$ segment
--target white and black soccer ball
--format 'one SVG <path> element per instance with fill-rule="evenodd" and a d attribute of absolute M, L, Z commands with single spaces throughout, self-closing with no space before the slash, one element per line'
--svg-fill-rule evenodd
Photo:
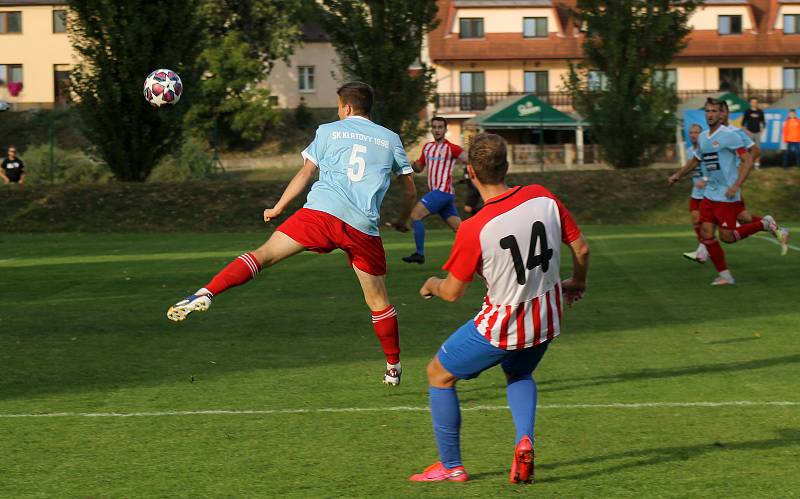
<path fill-rule="evenodd" d="M 168 69 L 156 69 L 145 79 L 143 92 L 145 98 L 152 106 L 159 107 L 166 104 L 174 105 L 179 101 L 183 91 L 183 85 L 181 80 L 177 73 Z"/>

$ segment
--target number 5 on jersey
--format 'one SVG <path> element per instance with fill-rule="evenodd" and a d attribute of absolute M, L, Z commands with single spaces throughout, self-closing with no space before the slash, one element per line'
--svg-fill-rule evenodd
<path fill-rule="evenodd" d="M 517 281 L 519 285 L 524 285 L 527 280 L 526 269 L 531 270 L 541 265 L 542 272 L 547 272 L 549 268 L 549 262 L 553 255 L 553 250 L 549 248 L 545 226 L 541 221 L 535 221 L 532 226 L 531 237 L 527 261 L 523 262 L 522 256 L 518 241 L 514 235 L 509 235 L 500 239 L 500 247 L 504 249 L 510 250 L 516 273 Z M 540 248 L 540 254 L 536 254 L 537 241 Z"/>
<path fill-rule="evenodd" d="M 367 147 L 360 144 L 354 144 L 352 148 L 348 169 L 348 177 L 353 182 L 358 182 L 362 180 L 365 172 L 366 163 L 364 157 L 358 155 L 367 152 Z"/>

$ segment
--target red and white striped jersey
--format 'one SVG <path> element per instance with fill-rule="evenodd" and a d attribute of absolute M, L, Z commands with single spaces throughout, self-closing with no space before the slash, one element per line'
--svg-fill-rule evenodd
<path fill-rule="evenodd" d="M 581 236 L 580 230 L 563 204 L 547 188 L 537 185 L 512 188 L 504 194 L 488 200 L 481 211 L 461 224 L 449 259 L 443 268 L 460 280 L 469 282 L 476 272 L 484 278 L 487 290 L 482 309 L 474 319 L 476 327 L 493 345 L 501 349 L 512 350 L 530 347 L 559 335 L 562 306 L 560 279 L 560 255 L 561 243 L 569 244 Z"/>
<path fill-rule="evenodd" d="M 456 160 L 463 152 L 463 148 L 444 139 L 442 143 L 438 144 L 434 141 L 425 144 L 417 161 L 420 164 L 428 167 L 428 184 L 429 190 L 438 190 L 450 194 L 454 194 L 452 175 L 453 170 Z"/>

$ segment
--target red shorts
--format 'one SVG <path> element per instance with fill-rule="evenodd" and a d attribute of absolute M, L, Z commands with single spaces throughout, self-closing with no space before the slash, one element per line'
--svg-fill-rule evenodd
<path fill-rule="evenodd" d="M 699 211 L 700 209 L 701 201 L 703 200 L 692 198 L 690 196 L 689 210 L 690 212 L 695 211 Z"/>
<path fill-rule="evenodd" d="M 305 208 L 301 208 L 276 229 L 285 234 L 309 250 L 319 253 L 328 253 L 336 249 L 341 249 L 347 254 L 350 265 L 372 275 L 381 276 L 386 274 L 386 259 L 381 237 L 363 233 L 334 216 L 324 212 Z"/>
<path fill-rule="evenodd" d="M 731 230 L 735 229 L 737 225 L 737 215 L 746 209 L 742 201 L 732 202 L 720 202 L 714 201 L 704 198 L 700 204 L 700 219 L 702 223 L 712 223 L 724 228 Z"/>

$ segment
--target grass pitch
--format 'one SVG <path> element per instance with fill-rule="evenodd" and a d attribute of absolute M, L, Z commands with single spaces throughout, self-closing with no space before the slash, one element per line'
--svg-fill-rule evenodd
<path fill-rule="evenodd" d="M 798 294 L 799 251 L 780 258 L 777 246 L 756 238 L 725 248 L 738 286 L 719 289 L 709 287 L 715 271 L 680 258 L 696 244 L 688 227 L 607 227 L 585 226 L 593 252 L 588 296 L 565 315 L 563 335 L 553 344 L 536 373 L 540 391 L 537 419 L 537 484 L 526 488 L 507 484 L 514 435 L 501 372 L 493 370 L 459 388 L 463 412 L 462 444 L 465 464 L 473 479 L 465 484 L 413 484 L 406 478 L 437 459 L 427 406 L 426 363 L 447 336 L 476 312 L 483 291 L 477 281 L 459 304 L 420 300 L 417 292 L 425 277 L 439 272 L 453 237 L 446 231 L 429 232 L 428 264 L 410 267 L 399 260 L 412 250 L 412 236 L 386 233 L 390 293 L 400 315 L 405 378 L 397 390 L 379 384 L 383 362 L 358 286 L 342 254 L 297 256 L 263 273 L 256 281 L 218 297 L 210 311 L 175 325 L 165 318 L 166 307 L 203 284 L 233 256 L 262 242 L 262 234 L 88 235 L 0 235 L 0 439 L 0 497 L 424 497 L 772 497 L 796 497 L 800 488 L 800 357 Z"/>

